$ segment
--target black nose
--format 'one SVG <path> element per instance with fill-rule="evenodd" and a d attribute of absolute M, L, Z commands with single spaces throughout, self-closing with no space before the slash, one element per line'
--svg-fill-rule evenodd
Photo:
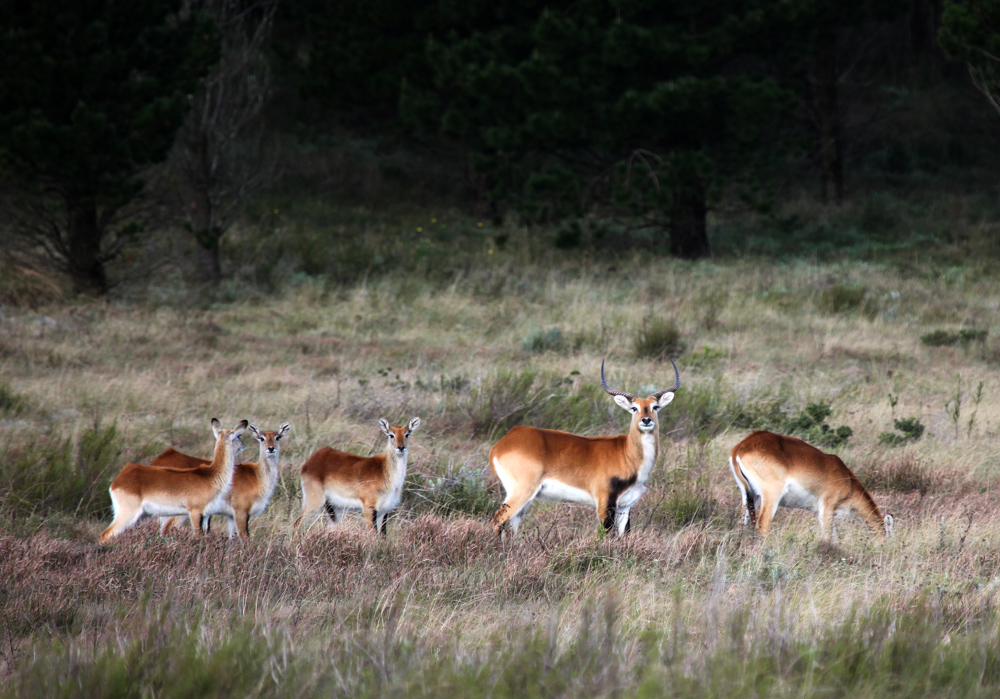
<path fill-rule="evenodd" d="M 649 425 L 653 423 L 653 422 L 652 418 L 646 417 L 642 417 L 641 420 L 642 424 L 647 425 Z"/>
<path fill-rule="evenodd" d="M 276 449 L 275 447 L 267 447 L 268 454 L 269 453 L 275 453 Z"/>

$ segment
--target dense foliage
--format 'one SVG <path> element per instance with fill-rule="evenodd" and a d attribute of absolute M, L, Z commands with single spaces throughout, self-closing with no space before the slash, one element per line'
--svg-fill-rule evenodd
<path fill-rule="evenodd" d="M 16 224 L 62 263 L 79 290 L 100 293 L 108 291 L 104 265 L 116 249 L 106 240 L 135 230 L 128 225 L 112 230 L 115 214 L 142 190 L 142 167 L 164 159 L 189 107 L 188 97 L 216 56 L 217 28 L 199 14 L 180 13 L 184 4 L 178 0 L 154 0 L 138 3 L 120 3 L 107 0 L 49 0 L 26 2 L 11 0 L 0 4 L 0 174 L 11 206 L 23 213 Z"/>

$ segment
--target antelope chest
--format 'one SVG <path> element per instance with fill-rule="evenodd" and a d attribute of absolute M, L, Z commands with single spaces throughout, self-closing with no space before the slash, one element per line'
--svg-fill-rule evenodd
<path fill-rule="evenodd" d="M 254 503 L 249 515 L 256 516 L 262 513 L 267 507 L 275 489 L 278 477 L 278 469 L 276 464 L 268 472 L 262 494 Z"/>
<path fill-rule="evenodd" d="M 402 491 L 405 479 L 407 464 L 405 460 L 400 460 L 392 473 L 388 474 L 387 482 L 385 486 L 386 490 L 380 496 L 376 504 L 376 509 L 380 511 L 392 510 L 398 507 L 401 501 Z"/>
<path fill-rule="evenodd" d="M 621 493 L 616 502 L 616 509 L 628 509 L 637 503 L 646 490 L 645 484 L 637 483 Z"/>

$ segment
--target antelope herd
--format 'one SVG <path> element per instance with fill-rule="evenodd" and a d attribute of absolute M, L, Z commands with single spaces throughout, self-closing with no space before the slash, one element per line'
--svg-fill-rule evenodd
<path fill-rule="evenodd" d="M 591 438 L 561 431 L 524 426 L 514 427 L 494 445 L 489 455 L 490 468 L 505 490 L 506 497 L 491 522 L 499 539 L 514 536 L 527 509 L 535 498 L 593 506 L 606 533 L 622 536 L 630 531 L 630 510 L 642 496 L 659 452 L 658 412 L 671 403 L 681 381 L 674 362 L 674 385 L 643 398 L 608 385 L 601 361 L 601 387 L 632 417 L 627 434 Z M 188 518 L 195 533 L 208 532 L 211 515 L 223 515 L 227 520 L 230 537 L 248 538 L 250 518 L 261 514 L 269 504 L 279 478 L 280 441 L 291 428 L 286 421 L 276 431 L 262 430 L 244 420 L 227 430 L 214 417 L 211 422 L 216 442 L 212 459 L 189 456 L 170 447 L 148 465 L 128 463 L 109 487 L 115 519 L 99 538 L 103 544 L 147 516 L 162 518 L 161 534 Z M 851 514 L 861 519 L 876 535 L 887 536 L 892 533 L 893 515 L 883 515 L 867 490 L 838 456 L 827 454 L 799 439 L 756 430 L 732 448 L 729 465 L 740 492 L 744 526 L 752 521 L 762 537 L 767 535 L 778 506 L 816 511 L 822 538 L 834 538 L 833 520 Z M 301 467 L 302 512 L 294 523 L 295 536 L 301 535 L 324 510 L 331 527 L 349 511 L 360 511 L 375 534 L 384 536 L 389 515 L 401 502 L 409 454 L 408 440 L 421 424 L 416 416 L 405 426 L 392 426 L 383 418 L 378 424 L 387 441 L 383 453 L 365 457 L 326 447 L 317 450 Z M 254 463 L 235 463 L 243 447 L 240 436 L 246 429 L 259 443 L 259 460 Z"/>

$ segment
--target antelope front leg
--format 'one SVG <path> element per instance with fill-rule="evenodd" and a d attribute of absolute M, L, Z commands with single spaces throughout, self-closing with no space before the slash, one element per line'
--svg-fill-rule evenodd
<path fill-rule="evenodd" d="M 387 533 L 387 524 L 391 515 L 391 511 L 385 511 L 383 512 L 379 512 L 377 516 L 376 529 L 379 534 L 383 537 L 386 537 Z"/>
<path fill-rule="evenodd" d="M 365 520 L 374 532 L 378 535 L 378 514 L 373 505 L 363 505 L 363 516 Z"/>
<path fill-rule="evenodd" d="M 194 509 L 190 509 L 189 514 L 190 519 L 195 535 L 197 536 L 202 534 L 202 528 L 204 524 L 204 518 L 202 510 Z"/>
<path fill-rule="evenodd" d="M 630 508 L 622 508 L 620 509 L 616 509 L 614 521 L 617 532 L 620 537 L 630 532 Z"/>

